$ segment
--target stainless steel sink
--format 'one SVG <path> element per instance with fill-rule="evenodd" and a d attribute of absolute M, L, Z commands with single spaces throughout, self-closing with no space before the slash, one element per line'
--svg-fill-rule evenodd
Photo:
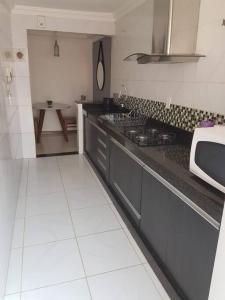
<path fill-rule="evenodd" d="M 99 118 L 104 121 L 106 121 L 115 126 L 141 126 L 145 125 L 146 121 L 146 117 L 142 115 L 127 113 L 112 113 L 114 114 L 109 114 L 101 115 Z"/>

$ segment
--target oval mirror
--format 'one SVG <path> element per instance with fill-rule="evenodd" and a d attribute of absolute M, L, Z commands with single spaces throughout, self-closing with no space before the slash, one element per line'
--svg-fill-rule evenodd
<path fill-rule="evenodd" d="M 101 90 L 103 90 L 104 86 L 104 79 L 105 75 L 104 72 L 104 68 L 102 63 L 101 60 L 98 64 L 97 69 L 97 80 L 98 88 Z"/>
<path fill-rule="evenodd" d="M 103 90 L 105 82 L 105 69 L 104 60 L 103 47 L 102 42 L 100 42 L 98 56 L 97 68 L 96 73 L 97 87 L 98 85 L 99 90 Z"/>

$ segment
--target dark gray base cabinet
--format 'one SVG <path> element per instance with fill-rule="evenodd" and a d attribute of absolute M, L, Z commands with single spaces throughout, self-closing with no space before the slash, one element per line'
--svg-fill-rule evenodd
<path fill-rule="evenodd" d="M 85 117 L 84 120 L 84 129 L 85 133 L 84 140 L 84 147 L 86 152 L 100 172 L 103 177 L 108 181 L 109 173 L 109 139 L 107 134 L 100 128 L 94 123 L 92 121 Z"/>
<path fill-rule="evenodd" d="M 218 230 L 216 229 L 185 203 L 174 193 L 150 173 L 144 170 L 143 174 L 142 195 L 142 203 L 141 212 L 142 216 L 141 223 L 141 231 L 147 241 L 155 253 L 161 265 L 169 277 L 173 279 L 182 292 L 184 299 L 197 300 L 207 300 L 209 291 L 218 237 Z"/>
<path fill-rule="evenodd" d="M 97 125 L 87 118 L 84 119 L 85 143 L 85 150 L 88 155 L 115 194 L 117 199 L 129 215 L 130 219 L 134 222 L 141 235 L 163 271 L 175 288 L 177 292 L 181 295 L 181 299 L 196 300 L 207 300 L 209 292 L 218 239 L 219 231 L 194 210 L 176 189 L 143 163 L 117 141 L 110 137 Z"/>
<path fill-rule="evenodd" d="M 110 140 L 110 184 L 113 189 L 123 204 L 127 209 L 135 223 L 139 223 L 141 216 L 140 217 L 141 209 L 141 193 L 142 171 L 142 166 L 133 158 L 127 153 L 125 148 L 118 143 L 118 142 L 114 140 Z"/>

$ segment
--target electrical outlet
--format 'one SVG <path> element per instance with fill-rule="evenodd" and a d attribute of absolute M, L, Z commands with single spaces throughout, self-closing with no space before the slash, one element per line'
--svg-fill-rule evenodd
<path fill-rule="evenodd" d="M 170 108 L 172 101 L 172 97 L 169 97 L 166 101 L 166 109 L 170 109 Z"/>

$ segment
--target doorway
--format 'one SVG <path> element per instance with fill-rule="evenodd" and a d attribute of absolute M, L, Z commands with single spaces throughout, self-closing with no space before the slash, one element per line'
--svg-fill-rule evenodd
<path fill-rule="evenodd" d="M 28 30 L 28 37 L 29 66 L 30 70 L 31 94 L 33 109 L 33 115 L 35 127 L 36 147 L 37 157 L 78 153 L 77 130 L 77 122 L 76 101 L 80 101 L 81 97 L 91 101 L 93 97 L 92 58 L 92 45 L 97 36 L 93 35 L 33 30 Z"/>

